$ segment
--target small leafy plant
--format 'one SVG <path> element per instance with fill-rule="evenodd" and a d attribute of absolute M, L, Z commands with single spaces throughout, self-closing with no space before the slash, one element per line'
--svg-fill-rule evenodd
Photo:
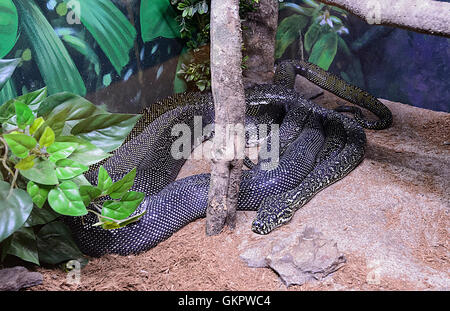
<path fill-rule="evenodd" d="M 103 167 L 99 168 L 97 185 L 90 184 L 83 174 L 88 171 L 90 166 L 108 158 L 111 152 L 120 146 L 137 121 L 140 116 L 131 114 L 112 114 L 94 105 L 82 97 L 67 92 L 55 94 L 47 97 L 47 89 L 43 88 L 8 101 L 0 106 L 0 241 L 2 261 L 7 255 L 14 255 L 24 260 L 38 264 L 42 262 L 54 264 L 67 260 L 81 258 L 82 255 L 72 240 L 68 229 L 58 218 L 62 215 L 76 217 L 83 216 L 91 212 L 98 216 L 98 221 L 95 225 L 107 229 L 116 229 L 138 220 L 143 214 L 130 217 L 144 198 L 144 193 L 129 191 L 133 185 L 136 174 L 135 168 L 120 180 L 114 182 Z M 11 75 L 18 61 L 0 61 L 0 89 Z"/>
<path fill-rule="evenodd" d="M 281 58 L 287 48 L 293 44 L 299 37 L 302 41 L 302 45 L 308 56 L 308 61 L 328 70 L 336 55 L 338 49 L 343 50 L 347 55 L 350 51 L 346 43 L 341 36 L 349 33 L 348 29 L 345 25 L 344 21 L 347 17 L 347 13 L 342 9 L 332 6 L 319 3 L 313 0 L 301 0 L 302 5 L 291 2 L 284 2 L 280 3 L 280 10 L 288 10 L 294 13 L 284 18 L 281 22 L 277 30 L 276 41 L 275 58 Z M 299 52 L 303 53 L 303 50 Z"/>

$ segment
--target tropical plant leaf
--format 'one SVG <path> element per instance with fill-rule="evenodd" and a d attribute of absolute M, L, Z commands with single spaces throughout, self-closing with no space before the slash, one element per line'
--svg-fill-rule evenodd
<path fill-rule="evenodd" d="M 48 197 L 48 201 L 52 209 L 58 213 L 63 215 L 72 216 L 82 216 L 87 214 L 88 212 L 83 202 L 83 200 L 80 194 L 78 185 L 71 181 L 65 181 L 55 188 L 50 191 Z"/>
<path fill-rule="evenodd" d="M 56 264 L 71 260 L 77 260 L 86 265 L 87 260 L 83 255 L 73 240 L 72 235 L 68 227 L 63 223 L 59 221 L 55 221 L 46 225 L 38 232 L 37 237 L 38 252 L 41 263 Z"/>
<path fill-rule="evenodd" d="M 180 71 L 182 65 L 187 59 L 188 54 L 186 53 L 187 51 L 187 47 L 184 47 L 181 52 L 178 59 L 177 67 L 175 72 L 174 87 L 174 93 L 182 93 L 186 91 L 187 90 L 187 86 L 186 81 L 178 76 L 178 72 Z"/>
<path fill-rule="evenodd" d="M 86 140 L 73 136 L 60 136 L 56 138 L 56 142 L 62 142 L 74 144 L 78 144 L 77 145 L 76 149 L 70 154 L 68 158 L 88 166 L 99 162 L 111 156 L 111 155 L 105 152 L 101 149 Z"/>
<path fill-rule="evenodd" d="M 42 208 L 45 203 L 46 202 L 48 197 L 49 189 L 44 187 L 37 184 L 32 181 L 29 181 L 27 185 L 27 191 L 28 193 L 31 197 L 33 202 L 37 207 Z"/>
<path fill-rule="evenodd" d="M 120 201 L 106 201 L 103 206 L 102 211 L 102 215 L 113 219 L 120 220 L 126 219 L 128 217 L 133 213 L 145 197 L 144 193 L 131 191 L 125 194 Z"/>
<path fill-rule="evenodd" d="M 135 168 L 127 174 L 120 180 L 112 184 L 107 191 L 107 194 L 113 199 L 119 199 L 127 193 L 133 185 L 134 184 L 134 180 L 136 176 L 136 168 Z"/>
<path fill-rule="evenodd" d="M 55 185 L 59 182 L 55 171 L 56 167 L 54 163 L 50 161 L 39 159 L 35 159 L 35 165 L 30 169 L 24 171 L 20 170 L 21 175 L 29 180 L 39 184 L 46 185 Z"/>
<path fill-rule="evenodd" d="M 10 148 L 13 154 L 20 158 L 24 158 L 28 156 L 30 150 L 37 146 L 37 142 L 33 137 L 23 134 L 17 133 L 19 134 L 6 134 L 3 136 L 5 140 Z"/>
<path fill-rule="evenodd" d="M 21 170 L 27 170 L 32 168 L 33 166 L 34 168 L 35 163 L 34 161 L 36 157 L 35 155 L 30 155 L 28 156 L 15 165 L 15 168 Z"/>
<path fill-rule="evenodd" d="M 307 52 L 310 53 L 313 46 L 319 37 L 320 31 L 321 33 L 321 28 L 319 24 L 317 23 L 312 23 L 305 34 L 304 41 L 304 47 Z"/>
<path fill-rule="evenodd" d="M 28 38 L 41 74 L 48 88 L 49 93 L 53 94 L 58 92 L 67 91 L 82 95 L 86 95 L 86 88 L 80 74 L 68 52 L 61 40 L 60 40 L 34 0 L 16 1 L 23 30 Z"/>
<path fill-rule="evenodd" d="M 171 38 L 181 38 L 180 30 L 180 26 L 175 19 L 177 15 L 170 4 L 170 0 L 142 0 L 140 10 L 141 32 L 143 42 L 149 42 L 158 37 Z"/>
<path fill-rule="evenodd" d="M 26 191 L 19 189 L 15 189 L 10 192 L 11 184 L 0 180 L 0 242 L 8 237 L 21 227 L 22 227 L 29 216 L 33 208 L 33 203 L 31 198 Z"/>
<path fill-rule="evenodd" d="M 100 196 L 102 192 L 99 188 L 92 186 L 86 186 L 82 185 L 84 186 L 80 186 L 80 194 L 82 198 L 85 205 L 86 206 L 88 206 L 91 202 L 93 200 Z"/>
<path fill-rule="evenodd" d="M 94 65 L 94 70 L 97 75 L 101 74 L 100 73 L 101 66 L 100 65 L 100 61 L 97 55 L 93 49 L 86 42 L 80 38 L 72 35 L 62 35 L 62 40 L 86 57 L 86 59 Z"/>
<path fill-rule="evenodd" d="M 15 105 L 15 109 L 17 120 L 17 124 L 20 129 L 24 130 L 27 126 L 32 124 L 35 118 L 33 114 L 33 111 L 24 103 L 19 100 L 16 100 L 14 104 Z"/>
<path fill-rule="evenodd" d="M 32 228 L 22 227 L 14 233 L 8 240 L 2 251 L 2 258 L 4 258 L 7 254 L 16 256 L 26 261 L 39 265 L 39 260 L 37 244 L 37 239 L 34 232 Z"/>
<path fill-rule="evenodd" d="M 43 225 L 51 222 L 60 217 L 60 215 L 52 210 L 51 208 L 47 206 L 43 206 L 42 208 L 33 208 L 32 212 L 31 213 L 24 226 L 27 227 L 31 227 L 39 225 Z"/>
<path fill-rule="evenodd" d="M 10 78 L 3 86 L 3 88 L 0 87 L 0 111 L 2 106 L 3 105 L 8 101 L 16 97 L 17 97 L 17 92 L 11 79 Z M 0 115 L 0 121 L 2 118 Z"/>
<path fill-rule="evenodd" d="M 129 114 L 100 114 L 95 116 L 89 117 L 81 121 L 72 128 L 71 134 L 86 140 L 100 148 L 105 152 L 111 152 L 119 147 L 132 129 L 141 115 Z"/>
<path fill-rule="evenodd" d="M 20 63 L 20 59 L 0 59 L 0 90 L 2 90 L 3 86 L 8 82 L 14 72 L 16 68 L 19 64 Z M 4 103 L 0 103 L 1 106 Z M 0 112 L 0 117 L 1 115 L 1 110 Z"/>
<path fill-rule="evenodd" d="M 81 10 L 79 18 L 83 24 L 95 39 L 105 54 L 108 58 L 118 74 L 120 75 L 123 67 L 127 65 L 129 61 L 129 51 L 134 46 L 134 42 L 137 33 L 135 29 L 132 25 L 119 9 L 109 0 L 78 0 Z M 63 0 L 68 4 L 71 0 Z"/>
<path fill-rule="evenodd" d="M 56 142 L 50 146 L 47 150 L 47 151 L 50 155 L 49 160 L 56 163 L 59 160 L 68 158 L 77 148 L 78 147 L 78 143 L 65 142 Z"/>
<path fill-rule="evenodd" d="M 59 180 L 68 180 L 78 176 L 87 171 L 88 171 L 89 167 L 77 162 L 70 159 L 62 159 L 56 162 L 56 174 Z"/>
<path fill-rule="evenodd" d="M 111 178 L 106 170 L 102 165 L 99 170 L 98 177 L 97 187 L 103 192 L 101 193 L 105 193 L 105 191 L 109 189 L 113 183 L 112 179 Z"/>
<path fill-rule="evenodd" d="M 0 4 L 0 43 L 1 41 L 0 50 L 0 59 L 9 53 L 14 46 L 17 40 L 18 26 L 18 14 L 17 9 L 12 0 L 2 0 Z"/>
<path fill-rule="evenodd" d="M 333 32 L 329 32 L 331 33 L 326 34 L 319 39 L 314 46 L 312 50 L 309 58 L 309 62 L 313 63 L 325 70 L 327 70 L 333 61 L 337 51 L 337 34 Z"/>
<path fill-rule="evenodd" d="M 275 58 L 280 58 L 283 54 L 288 46 L 292 43 L 299 37 L 300 33 L 307 24 L 308 22 L 308 18 L 301 15 L 294 14 L 290 16 L 282 20 L 282 21 L 278 27 L 276 37 Z"/>
<path fill-rule="evenodd" d="M 315 9 L 310 8 L 306 8 L 299 5 L 295 3 L 289 2 L 283 2 L 279 4 L 279 10 L 288 9 L 298 14 L 301 14 L 306 16 L 310 16 L 313 14 L 314 10 Z"/>

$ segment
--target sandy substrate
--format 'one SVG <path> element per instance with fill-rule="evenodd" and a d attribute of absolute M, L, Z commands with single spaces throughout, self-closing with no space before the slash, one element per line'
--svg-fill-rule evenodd
<path fill-rule="evenodd" d="M 59 269 L 36 268 L 44 277 L 43 284 L 31 290 L 300 290 L 450 290 L 449 234 L 450 173 L 450 114 L 430 111 L 392 102 L 384 101 L 393 112 L 394 124 L 390 129 L 379 131 L 367 131 L 368 142 L 365 161 L 345 178 L 316 195 L 304 208 L 298 211 L 291 222 L 271 234 L 302 231 L 307 227 L 312 227 L 323 233 L 326 238 L 335 240 L 338 247 L 345 255 L 347 262 L 341 269 L 321 281 L 312 281 L 301 286 L 285 287 L 275 272 L 267 268 L 250 268 L 239 257 L 244 247 L 268 237 L 255 235 L 250 229 L 254 212 L 239 212 L 237 230 L 212 237 L 205 237 L 205 220 L 201 219 L 188 225 L 154 248 L 140 255 L 123 257 L 114 255 L 91 259 L 89 263 L 81 272 L 80 282 L 76 285 L 68 282 L 67 273 Z M 201 161 L 189 161 L 180 173 L 180 177 L 209 170 L 208 164 Z M 315 101 L 332 108 L 340 100 L 326 93 Z"/>

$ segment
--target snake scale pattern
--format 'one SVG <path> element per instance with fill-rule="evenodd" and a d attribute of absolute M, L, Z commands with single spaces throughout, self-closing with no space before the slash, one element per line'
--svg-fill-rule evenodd
<path fill-rule="evenodd" d="M 303 206 L 319 191 L 344 177 L 363 160 L 366 140 L 364 128 L 381 129 L 389 127 L 392 121 L 392 115 L 388 108 L 368 93 L 347 83 L 314 65 L 303 61 L 284 61 L 277 66 L 274 83 L 270 85 L 262 85 L 246 90 L 247 121 L 280 123 L 279 133 L 280 155 L 278 165 L 269 170 L 261 168 L 269 159 L 260 158 L 259 162 L 243 173 L 238 200 L 238 210 L 257 211 L 251 230 L 260 234 L 266 234 L 290 220 L 297 209 Z M 120 229 L 106 230 L 92 226 L 98 219 L 92 214 L 83 217 L 65 218 L 81 251 L 90 256 L 101 256 L 108 253 L 124 255 L 135 254 L 150 249 L 190 222 L 206 216 L 207 198 L 210 174 L 195 175 L 174 181 L 186 159 L 174 159 L 170 154 L 171 146 L 178 137 L 171 134 L 174 125 L 184 123 L 192 130 L 200 115 L 203 127 L 214 122 L 214 106 L 211 93 L 187 93 L 170 97 L 154 104 L 144 110 L 140 119 L 124 143 L 112 156 L 102 164 L 115 182 L 134 168 L 138 168 L 133 190 L 144 192 L 146 197 L 134 214 L 146 212 L 139 221 Z M 293 89 L 296 74 L 302 75 L 323 88 L 372 112 L 379 118 L 375 121 L 366 120 L 359 112 L 352 118 L 338 112 L 320 107 L 305 99 Z M 97 165 L 84 175 L 93 184 L 97 183 Z M 270 137 L 264 143 L 270 148 Z M 192 138 L 192 146 L 199 142 Z"/>

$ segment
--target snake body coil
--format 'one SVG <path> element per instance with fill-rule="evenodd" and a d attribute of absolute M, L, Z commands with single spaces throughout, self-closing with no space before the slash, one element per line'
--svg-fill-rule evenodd
<path fill-rule="evenodd" d="M 278 165 L 271 169 L 263 169 L 266 159 L 262 159 L 248 171 L 244 172 L 241 182 L 238 203 L 238 210 L 256 210 L 257 214 L 252 226 L 254 232 L 265 234 L 290 220 L 296 209 L 302 206 L 320 190 L 342 178 L 357 166 L 363 158 L 366 139 L 362 126 L 370 128 L 385 128 L 393 121 L 390 112 L 384 105 L 363 94 L 352 94 L 364 92 L 336 80 L 326 72 L 303 62 L 289 61 L 278 65 L 274 84 L 255 87 L 246 91 L 247 112 L 257 120 L 267 121 L 267 115 L 260 111 L 268 111 L 273 123 L 280 122 L 280 157 Z M 107 253 L 115 253 L 123 255 L 145 251 L 167 238 L 189 222 L 206 215 L 207 197 L 210 174 L 197 175 L 174 181 L 186 159 L 175 159 L 170 154 L 171 147 L 177 138 L 171 134 L 174 125 L 184 123 L 193 131 L 197 116 L 201 116 L 203 127 L 214 122 L 214 106 L 210 93 L 191 93 L 171 97 L 147 108 L 124 144 L 103 165 L 113 179 L 117 181 L 136 166 L 138 172 L 132 190 L 144 192 L 146 197 L 135 213 L 147 212 L 139 221 L 121 229 L 107 230 L 91 226 L 97 221 L 96 216 L 90 214 L 82 218 L 65 218 L 78 245 L 83 252 L 92 256 L 100 256 Z M 325 81 L 321 86 L 347 99 L 352 95 L 353 102 L 374 112 L 381 120 L 352 119 L 335 111 L 319 107 L 304 99 L 292 89 L 296 73 L 304 74 L 308 78 L 314 76 L 316 80 Z M 93 169 L 85 175 L 91 183 L 96 184 L 97 171 Z M 196 143 L 193 136 L 192 145 Z M 270 145 L 270 138 L 266 143 Z"/>

